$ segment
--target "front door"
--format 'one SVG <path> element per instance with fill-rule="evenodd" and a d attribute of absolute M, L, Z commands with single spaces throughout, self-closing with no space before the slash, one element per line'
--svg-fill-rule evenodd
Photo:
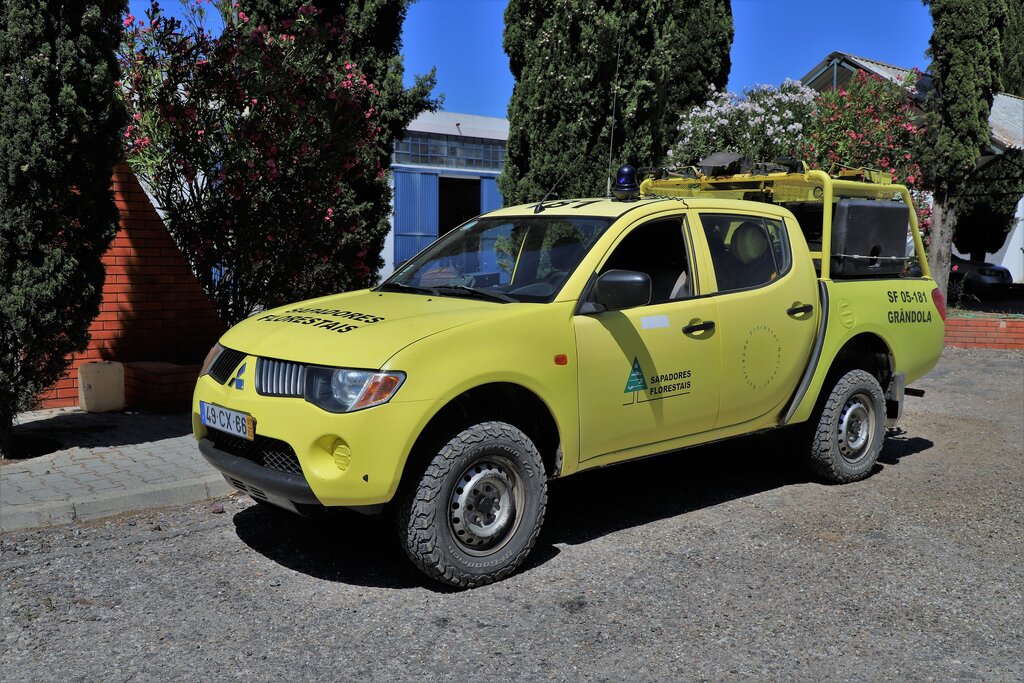
<path fill-rule="evenodd" d="M 581 436 L 580 462 L 604 456 L 613 461 L 616 453 L 706 431 L 714 426 L 719 403 L 720 337 L 715 327 L 707 326 L 717 318 L 717 304 L 714 298 L 694 298 L 695 273 L 690 242 L 683 215 L 643 222 L 622 236 L 598 272 L 616 269 L 646 272 L 652 279 L 652 296 L 650 304 L 626 310 L 574 316 L 579 367 L 579 389 Z"/>

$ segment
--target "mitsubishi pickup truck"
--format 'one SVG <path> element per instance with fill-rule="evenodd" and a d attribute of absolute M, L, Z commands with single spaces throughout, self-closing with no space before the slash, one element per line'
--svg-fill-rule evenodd
<path fill-rule="evenodd" d="M 887 431 L 901 415 L 907 386 L 935 366 L 943 346 L 945 303 L 931 276 L 908 189 L 868 170 L 834 177 L 820 171 L 763 165 L 741 174 L 653 171 L 641 179 L 631 167 L 620 168 L 613 198 L 561 199 L 500 209 L 475 218 L 444 235 L 375 288 L 327 296 L 259 312 L 226 332 L 208 356 L 196 385 L 191 420 L 201 453 L 233 486 L 260 502 L 304 514 L 337 506 L 394 516 L 401 545 L 413 563 L 430 577 L 453 586 L 474 587 L 501 579 L 515 571 L 533 547 L 544 519 L 549 481 L 591 469 L 794 424 L 792 444 L 821 481 L 853 482 L 871 474 Z"/>

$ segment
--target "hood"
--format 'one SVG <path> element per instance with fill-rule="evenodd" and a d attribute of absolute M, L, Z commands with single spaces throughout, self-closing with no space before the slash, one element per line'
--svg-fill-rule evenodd
<path fill-rule="evenodd" d="M 493 315 L 501 315 L 504 308 L 516 305 L 453 297 L 361 290 L 291 304 L 256 314 L 230 329 L 220 340 L 223 345 L 251 355 L 329 366 L 377 369 L 403 348 L 428 336 Z"/>

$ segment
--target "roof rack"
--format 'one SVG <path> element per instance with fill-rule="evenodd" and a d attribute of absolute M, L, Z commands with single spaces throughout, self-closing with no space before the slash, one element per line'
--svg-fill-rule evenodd
<path fill-rule="evenodd" d="M 706 175 L 696 167 L 656 168 L 640 168 L 640 197 L 696 198 L 707 197 L 763 202 L 779 205 L 802 202 L 832 205 L 842 198 L 887 201 L 901 201 L 909 207 L 914 206 L 906 186 L 892 183 L 892 176 L 876 169 L 841 167 L 832 174 L 819 170 L 809 170 L 804 162 L 784 163 L 759 163 L 751 165 L 741 173 Z M 821 277 L 829 278 L 829 259 L 821 256 L 831 253 L 831 235 L 832 211 L 824 211 L 821 251 L 812 251 L 812 257 L 821 261 Z M 917 253 L 924 254 L 916 212 L 908 210 L 908 218 Z M 802 173 L 793 170 L 802 167 Z"/>

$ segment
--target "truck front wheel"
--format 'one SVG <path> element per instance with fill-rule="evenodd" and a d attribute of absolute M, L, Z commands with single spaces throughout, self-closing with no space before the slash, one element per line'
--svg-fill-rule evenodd
<path fill-rule="evenodd" d="M 851 370 L 839 379 L 821 410 L 812 441 L 810 463 L 815 473 L 824 480 L 835 483 L 846 483 L 863 479 L 869 474 L 879 455 L 884 437 L 885 405 L 882 390 L 875 377 L 863 370 Z"/>
<path fill-rule="evenodd" d="M 400 538 L 407 554 L 416 566 L 433 578 L 453 586 L 474 587 L 500 580 L 514 571 L 523 561 L 533 547 L 542 524 L 546 506 L 546 477 L 541 457 L 531 440 L 516 427 L 502 422 L 485 422 L 466 429 L 450 440 L 433 458 L 417 484 L 410 487 L 399 500 L 396 517 Z"/>

